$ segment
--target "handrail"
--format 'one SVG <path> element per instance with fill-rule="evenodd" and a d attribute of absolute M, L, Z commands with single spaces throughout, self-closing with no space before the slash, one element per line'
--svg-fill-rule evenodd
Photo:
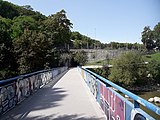
<path fill-rule="evenodd" d="M 48 72 L 53 70 L 56 68 L 51 68 L 53 69 L 42 70 L 30 73 L 17 76 L 12 78 L 6 79 L 2 80 L 4 79 L 0 80 L 0 87 L 9 83 L 16 81 L 18 79 L 26 78 L 27 77 L 41 73 Z"/>
<path fill-rule="evenodd" d="M 137 106 L 136 102 L 137 104 L 137 102 L 147 108 L 159 115 L 160 115 L 160 108 L 151 103 L 150 103 L 142 98 L 138 96 L 123 88 L 110 81 L 103 77 L 87 69 L 83 68 L 80 68 L 88 72 L 97 78 L 98 78 L 103 82 L 106 84 L 106 83 L 117 89 L 121 92 L 133 99 L 135 103 L 134 104 L 135 109 Z"/>
<path fill-rule="evenodd" d="M 56 68 L 45 70 L 43 70 L 27 74 L 16 76 L 18 77 L 10 78 L 5 80 L 1 80 L 0 83 L 0 116 L 10 110 L 18 104 L 22 102 L 23 100 L 27 98 L 39 89 L 43 87 L 43 86 L 47 84 L 51 81 L 53 81 L 55 77 L 56 77 L 60 74 L 67 70 L 67 67 L 58 67 L 60 68 Z"/>

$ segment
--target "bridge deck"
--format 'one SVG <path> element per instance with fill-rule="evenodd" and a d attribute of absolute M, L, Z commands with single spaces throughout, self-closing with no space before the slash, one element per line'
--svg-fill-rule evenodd
<path fill-rule="evenodd" d="M 91 120 L 104 120 L 105 118 L 100 108 L 91 94 L 85 83 L 82 79 L 76 68 L 74 68 L 70 70 L 55 84 L 56 81 L 50 83 L 30 97 L 25 100 L 19 105 L 0 118 L 2 120 L 17 120 L 21 119 L 26 120 L 30 119 L 39 120 Z"/>

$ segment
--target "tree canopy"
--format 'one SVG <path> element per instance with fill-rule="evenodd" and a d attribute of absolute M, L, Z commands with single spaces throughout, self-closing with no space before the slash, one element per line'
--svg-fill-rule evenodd
<path fill-rule="evenodd" d="M 47 17 L 38 12 L 34 11 L 30 5 L 20 6 L 15 5 L 6 1 L 1 0 L 0 3 L 0 37 L 1 35 L 0 42 L 0 62 L 1 66 L 0 71 L 0 79 L 2 79 L 16 75 L 43 69 L 47 68 L 56 67 L 60 65 L 59 61 L 61 53 L 65 52 L 67 44 L 70 44 L 71 40 L 70 40 L 72 24 L 68 18 L 67 18 L 65 10 L 61 10 L 61 11 L 51 15 Z"/>
<path fill-rule="evenodd" d="M 18 6 L 6 1 L 0 0 L 0 66 L 1 64 L 0 71 L 0 79 L 3 79 L 17 75 L 35 71 L 48 68 L 57 67 L 63 65 L 71 64 L 65 62 L 72 62 L 77 64 L 82 65 L 87 61 L 87 57 L 86 53 L 82 52 L 73 53 L 69 52 L 69 48 L 80 49 L 100 49 L 98 48 L 107 49 L 132 49 L 141 50 L 145 46 L 148 50 L 155 48 L 160 49 L 160 22 L 155 26 L 153 30 L 148 27 L 145 28 L 142 35 L 142 40 L 144 45 L 137 43 L 132 44 L 130 43 L 123 43 L 113 42 L 106 44 L 102 43 L 98 40 L 93 39 L 76 31 L 71 31 L 73 25 L 72 25 L 71 21 L 67 18 L 66 11 L 62 10 L 47 17 L 47 16 L 43 15 L 39 12 L 35 11 L 30 5 Z M 65 60 L 59 60 L 63 58 Z"/>
<path fill-rule="evenodd" d="M 140 53 L 134 52 L 128 52 L 121 55 L 121 56 L 113 60 L 113 68 L 111 68 L 111 75 L 109 77 L 110 80 L 114 82 L 123 86 L 129 86 L 138 85 L 146 82 L 146 80 L 145 82 L 147 75 L 145 64 L 143 59 Z"/>
<path fill-rule="evenodd" d="M 160 50 L 160 23 L 158 23 L 154 28 L 152 31 L 149 26 L 145 26 L 143 32 L 142 33 L 142 37 L 141 41 L 142 41 L 145 47 L 148 51 L 155 49 Z"/>

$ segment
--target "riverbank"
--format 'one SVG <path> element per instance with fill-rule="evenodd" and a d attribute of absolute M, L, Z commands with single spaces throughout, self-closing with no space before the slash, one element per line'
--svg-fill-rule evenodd
<path fill-rule="evenodd" d="M 157 85 L 148 85 L 140 86 L 136 86 L 128 88 L 127 89 L 132 92 L 145 92 L 158 91 L 160 92 L 160 84 L 155 84 Z"/>

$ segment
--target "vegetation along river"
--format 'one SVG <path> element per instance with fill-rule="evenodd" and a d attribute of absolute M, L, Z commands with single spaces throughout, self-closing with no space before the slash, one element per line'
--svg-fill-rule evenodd
<path fill-rule="evenodd" d="M 154 98 L 155 96 L 160 97 L 160 90 L 156 91 L 148 92 L 140 92 L 134 93 L 148 101 L 149 98 Z M 146 112 L 152 116 L 157 120 L 160 120 L 160 116 L 149 110 L 142 106 L 140 107 Z M 160 107 L 160 102 L 159 104 L 157 103 L 152 103 L 154 104 L 159 107 Z"/>

